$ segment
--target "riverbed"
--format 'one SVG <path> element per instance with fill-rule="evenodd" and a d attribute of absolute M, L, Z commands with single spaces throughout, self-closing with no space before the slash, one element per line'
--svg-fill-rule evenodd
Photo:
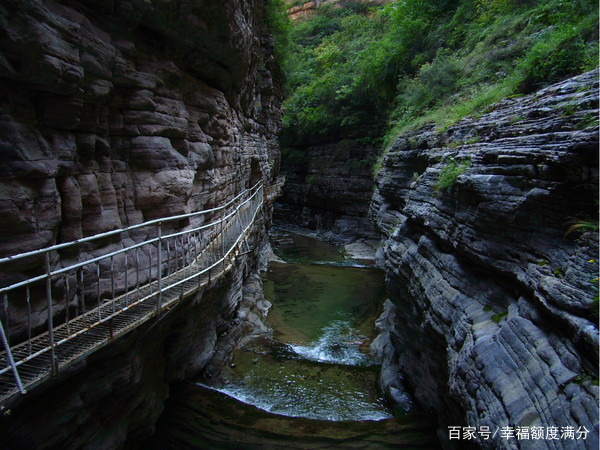
<path fill-rule="evenodd" d="M 271 304 L 267 322 L 273 333 L 254 340 L 236 351 L 229 366 L 225 368 L 217 380 L 182 384 L 174 388 L 152 441 L 155 448 L 343 448 L 387 448 L 392 447 L 435 448 L 435 424 L 432 417 L 408 413 L 396 417 L 378 390 L 379 363 L 369 348 L 375 336 L 374 322 L 379 314 L 386 295 L 382 272 L 362 261 L 350 259 L 344 248 L 301 235 L 282 233 L 274 241 L 275 252 L 282 262 L 271 262 L 263 280 L 265 297 Z"/>

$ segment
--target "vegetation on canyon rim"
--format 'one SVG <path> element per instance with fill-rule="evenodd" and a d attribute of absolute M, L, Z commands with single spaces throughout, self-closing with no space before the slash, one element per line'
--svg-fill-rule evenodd
<path fill-rule="evenodd" d="M 335 140 L 341 137 L 383 137 L 383 146 L 390 146 L 401 132 L 431 122 L 443 129 L 463 117 L 484 112 L 489 105 L 509 96 L 529 93 L 545 85 L 594 68 L 598 63 L 598 2 L 590 0 L 445 0 L 434 2 L 419 0 L 398 0 L 383 6 L 349 0 L 343 2 L 343 8 L 324 4 L 313 14 L 290 25 L 283 20 L 274 20 L 278 50 L 287 78 L 287 98 L 285 105 L 283 145 L 288 146 Z M 273 11 L 283 11 L 285 7 L 283 0 L 269 0 Z"/>

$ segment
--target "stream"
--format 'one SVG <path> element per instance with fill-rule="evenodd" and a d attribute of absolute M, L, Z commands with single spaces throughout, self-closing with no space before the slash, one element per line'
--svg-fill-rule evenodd
<path fill-rule="evenodd" d="M 274 251 L 284 262 L 271 262 L 263 280 L 265 297 L 272 304 L 266 321 L 273 331 L 272 335 L 255 339 L 235 352 L 231 363 L 211 385 L 200 383 L 184 383 L 174 388 L 151 442 L 153 448 L 435 448 L 435 420 L 430 417 L 404 413 L 396 417 L 378 390 L 379 363 L 370 351 L 370 344 L 376 336 L 374 326 L 386 295 L 383 272 L 348 258 L 335 246 L 300 234 L 277 234 L 274 239 Z"/>

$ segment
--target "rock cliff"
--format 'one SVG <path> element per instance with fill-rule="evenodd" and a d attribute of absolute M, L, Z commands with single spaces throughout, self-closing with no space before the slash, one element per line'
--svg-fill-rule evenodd
<path fill-rule="evenodd" d="M 481 117 L 465 119 L 441 131 L 429 126 L 401 137 L 384 157 L 369 215 L 385 237 L 384 252 L 387 283 L 391 298 L 391 341 L 395 351 L 387 352 L 386 367 L 396 366 L 410 384 L 422 407 L 439 412 L 439 437 L 458 449 L 470 444 L 484 448 L 539 448 L 540 441 L 517 438 L 517 429 L 568 427 L 590 431 L 585 440 L 564 438 L 542 441 L 547 448 L 597 448 L 598 444 L 598 134 L 598 71 L 594 71 L 549 87 L 527 97 L 509 99 L 492 106 Z M 488 428 L 499 435 L 486 441 L 479 433 L 474 441 L 450 441 L 448 426 Z M 596 231 L 569 230 L 569 225 L 589 220 L 596 223 Z M 515 438 L 501 438 L 502 427 L 512 427 Z M 396 381 L 384 369 L 386 386 L 393 387 Z"/>
<path fill-rule="evenodd" d="M 261 0 L 190 1 L 130 0 L 95 1 L 7 0 L 0 4 L 0 150 L 4 158 L 0 171 L 0 255 L 5 256 L 64 242 L 156 218 L 219 206 L 256 181 L 275 184 L 280 160 L 277 136 L 280 129 L 281 76 L 273 55 L 274 42 L 264 19 L 265 2 Z M 254 252 L 242 257 L 226 281 L 174 311 L 158 323 L 150 325 L 89 358 L 84 365 L 57 379 L 51 388 L 29 393 L 26 402 L 1 423 L 3 448 L 68 445 L 73 447 L 118 446 L 150 431 L 168 393 L 168 384 L 204 371 L 217 370 L 227 346 L 244 326 L 238 317 L 245 284 L 255 285 L 259 255 L 266 239 L 274 196 L 268 197 L 263 218 L 251 243 Z M 113 242 L 92 250 L 99 253 L 121 246 Z M 1 274 L 4 283 L 19 275 Z M 62 264 L 58 256 L 50 262 L 54 268 Z"/>
<path fill-rule="evenodd" d="M 294 20 L 304 17 L 312 13 L 321 6 L 326 5 L 332 5 L 336 7 L 343 8 L 346 6 L 346 0 L 317 0 L 301 2 L 298 5 L 298 2 L 294 0 L 285 0 L 288 5 L 290 5 L 287 11 L 291 19 Z M 393 0 L 354 0 L 354 3 L 367 3 L 375 5 L 388 4 Z"/>
<path fill-rule="evenodd" d="M 1 254 L 5 255 L 70 240 L 150 219 L 215 206 L 249 184 L 253 175 L 271 182 L 279 167 L 276 134 L 280 125 L 278 114 L 281 92 L 272 79 L 277 73 L 272 54 L 272 38 L 266 35 L 260 15 L 254 12 L 263 2 L 250 0 L 225 2 L 95 1 L 8 1 L 0 6 L 0 109 L 0 148 L 4 157 L 0 170 Z"/>
<path fill-rule="evenodd" d="M 275 218 L 283 221 L 297 224 L 307 228 L 322 231 L 332 231 L 337 237 L 378 236 L 368 219 L 367 214 L 374 184 L 372 170 L 377 154 L 376 148 L 369 138 L 364 139 L 346 139 L 333 143 L 286 149 L 282 161 L 282 171 L 285 175 L 286 180 L 281 197 L 276 206 Z"/>

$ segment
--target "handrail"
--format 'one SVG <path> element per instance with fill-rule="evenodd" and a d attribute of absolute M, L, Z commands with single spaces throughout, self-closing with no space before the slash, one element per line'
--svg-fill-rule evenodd
<path fill-rule="evenodd" d="M 55 349 L 104 324 L 110 324 L 110 336 L 113 336 L 113 320 L 154 298 L 152 310 L 159 314 L 163 307 L 163 295 L 168 295 L 167 304 L 182 299 L 188 283 L 193 280 L 199 288 L 224 275 L 238 253 L 239 246 L 256 219 L 264 201 L 264 189 L 261 182 L 245 190 L 220 207 L 186 214 L 151 220 L 140 224 L 53 246 L 0 259 L 0 264 L 38 255 L 45 254 L 45 273 L 18 282 L 0 289 L 0 295 L 4 300 L 4 319 L 6 331 L 0 319 L 0 339 L 5 352 L 0 351 L 0 360 L 5 358 L 6 366 L 0 369 L 0 404 L 5 398 L 2 389 L 3 376 L 12 371 L 17 390 L 24 395 L 26 387 L 39 382 L 41 374 L 35 380 L 22 383 L 17 368 L 50 351 L 51 374 L 56 374 L 59 364 Z M 157 225 L 157 236 L 108 253 L 51 270 L 48 256 L 50 252 L 152 225 Z M 28 338 L 10 346 L 8 332 L 10 332 L 8 299 L 23 298 L 24 291 L 29 311 Z M 44 284 L 48 304 L 47 331 L 32 337 L 32 317 L 29 301 L 31 293 L 39 291 Z M 172 221 L 225 210 L 238 202 L 235 207 L 210 223 L 162 235 L 162 224 Z M 58 326 L 53 325 L 55 303 L 63 315 Z M 88 310 L 90 288 L 95 290 L 91 303 L 98 306 Z M 104 278 L 101 278 L 101 262 L 110 260 L 110 269 L 104 262 Z M 147 259 L 142 267 L 139 257 L 142 252 Z M 115 262 L 124 264 L 124 269 L 115 269 Z M 181 294 L 173 294 L 173 288 L 181 288 Z M 136 279 L 127 278 L 131 269 Z M 75 307 L 75 317 L 68 316 Z M 144 321 L 150 316 L 145 312 Z M 53 336 L 58 331 L 56 342 Z M 43 322 L 34 324 L 39 327 Z"/>
<path fill-rule="evenodd" d="M 155 219 L 134 225 L 101 233 L 91 236 L 75 240 L 65 243 L 56 244 L 52 246 L 6 257 L 0 258 L 0 264 L 41 254 L 52 251 L 61 250 L 70 246 L 85 243 L 141 228 L 159 223 L 193 217 L 199 215 L 206 214 L 218 211 L 228 207 L 245 194 L 258 189 L 262 184 L 260 181 L 251 188 L 243 191 L 231 200 L 222 206 L 206 210 L 163 218 Z"/>
<path fill-rule="evenodd" d="M 244 191 L 225 204 L 219 207 L 181 215 L 171 216 L 159 219 L 155 219 L 132 226 L 97 234 L 92 236 L 64 243 L 58 244 L 45 248 L 23 253 L 8 257 L 0 258 L 0 264 L 38 255 L 39 255 L 104 238 L 118 234 L 145 227 L 164 223 L 218 211 L 228 207 L 245 194 L 254 191 L 250 198 L 256 193 L 261 184 L 260 181 L 250 189 Z M 65 267 L 7 286 L 0 288 L 0 294 L 36 282 L 43 280 L 49 277 L 68 272 L 73 269 L 81 267 L 125 252 L 132 249 L 157 242 L 159 238 L 154 238 L 128 247 Z M 163 236 L 164 239 L 185 234 L 192 231 L 198 231 L 209 228 L 224 220 L 230 219 L 233 214 L 231 213 L 226 216 L 216 221 L 191 230 L 187 230 L 169 235 Z"/>

